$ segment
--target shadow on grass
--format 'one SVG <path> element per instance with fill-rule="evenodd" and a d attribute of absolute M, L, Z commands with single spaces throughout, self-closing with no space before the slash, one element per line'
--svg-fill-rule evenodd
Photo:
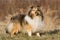
<path fill-rule="evenodd" d="M 40 35 L 51 34 L 49 35 L 56 34 L 59 32 L 60 32 L 60 30 L 55 30 L 53 31 L 52 31 L 40 33 Z"/>

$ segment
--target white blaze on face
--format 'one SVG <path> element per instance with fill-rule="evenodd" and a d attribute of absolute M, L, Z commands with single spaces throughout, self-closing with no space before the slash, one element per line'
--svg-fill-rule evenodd
<path fill-rule="evenodd" d="M 11 31 L 13 28 L 13 23 L 11 23 L 13 22 L 9 23 L 7 28 L 8 32 L 12 32 Z"/>
<path fill-rule="evenodd" d="M 31 11 L 30 15 L 35 16 L 36 16 L 35 12 L 37 11 L 37 8 L 33 8 Z"/>
<path fill-rule="evenodd" d="M 31 12 L 32 13 L 34 13 L 34 15 L 37 10 L 37 8 L 33 8 Z"/>

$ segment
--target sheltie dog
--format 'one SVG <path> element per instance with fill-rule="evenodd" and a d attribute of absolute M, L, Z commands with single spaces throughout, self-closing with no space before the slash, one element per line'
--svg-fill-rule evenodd
<path fill-rule="evenodd" d="M 25 15 L 21 14 L 18 14 L 18 15 L 11 18 L 11 20 L 6 29 L 6 32 L 10 33 L 11 36 L 13 36 L 15 32 L 16 33 L 21 32 L 23 30 L 29 35 L 27 36 L 31 36 L 33 34 L 31 33 L 36 33 L 38 37 L 39 36 L 40 36 L 39 32 L 40 34 L 40 30 L 44 25 L 44 20 L 43 22 L 44 19 L 42 11 L 41 11 L 39 6 L 34 7 L 36 6 L 32 6 L 29 12 L 27 12 L 29 13 Z"/>
<path fill-rule="evenodd" d="M 44 20 L 43 22 L 44 19 L 42 11 L 41 11 L 39 6 L 35 6 L 37 7 L 31 7 L 31 9 L 28 14 L 28 15 L 25 16 L 24 20 L 28 23 L 27 28 L 25 27 L 28 34 L 30 36 L 33 34 L 31 33 L 36 33 L 38 37 L 39 36 L 40 36 L 39 32 L 40 34 L 40 30 L 44 25 Z"/>

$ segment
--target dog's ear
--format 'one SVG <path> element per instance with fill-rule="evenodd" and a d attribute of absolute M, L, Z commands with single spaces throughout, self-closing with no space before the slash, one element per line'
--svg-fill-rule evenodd
<path fill-rule="evenodd" d="M 38 4 L 37 7 L 40 7 Z"/>
<path fill-rule="evenodd" d="M 33 8 L 33 6 L 30 6 L 30 10 L 29 10 L 28 14 L 30 17 L 30 14 Z"/>
<path fill-rule="evenodd" d="M 37 5 L 37 9 L 40 9 L 40 7 L 41 6 Z"/>
<path fill-rule="evenodd" d="M 32 9 L 33 7 L 34 6 L 29 7 Z"/>

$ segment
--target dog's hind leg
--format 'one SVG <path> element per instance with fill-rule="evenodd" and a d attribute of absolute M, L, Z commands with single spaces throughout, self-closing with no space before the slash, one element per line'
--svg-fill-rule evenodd
<path fill-rule="evenodd" d="M 16 31 L 14 31 L 13 30 L 10 34 L 10 35 L 12 38 L 15 32 Z"/>

